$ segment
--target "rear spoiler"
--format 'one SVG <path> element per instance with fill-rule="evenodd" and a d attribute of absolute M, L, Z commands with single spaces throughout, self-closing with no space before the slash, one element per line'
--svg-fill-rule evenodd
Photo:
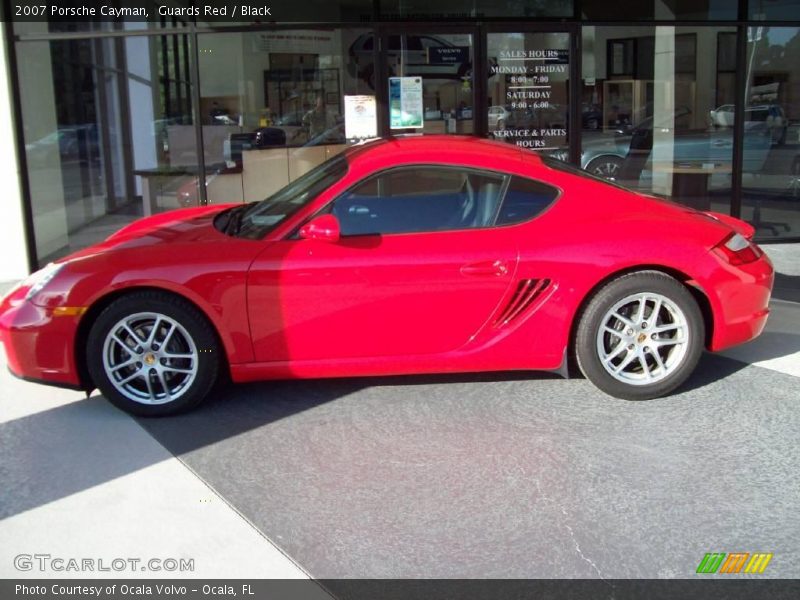
<path fill-rule="evenodd" d="M 747 239 L 752 240 L 756 229 L 748 223 L 740 219 L 724 214 L 711 211 L 703 211 L 703 214 L 726 225 Z"/>

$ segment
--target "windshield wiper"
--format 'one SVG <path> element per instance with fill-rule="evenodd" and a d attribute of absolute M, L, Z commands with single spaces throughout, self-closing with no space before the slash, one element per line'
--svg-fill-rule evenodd
<path fill-rule="evenodd" d="M 234 236 L 237 235 L 241 227 L 242 219 L 245 212 L 248 207 L 244 205 L 239 207 L 235 207 L 229 211 L 228 218 L 223 230 L 223 233 Z"/>

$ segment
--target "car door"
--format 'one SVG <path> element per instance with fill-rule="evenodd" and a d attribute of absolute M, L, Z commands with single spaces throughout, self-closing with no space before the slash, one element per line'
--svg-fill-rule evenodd
<path fill-rule="evenodd" d="M 270 245 L 252 264 L 249 280 L 248 302 L 255 355 L 258 361 L 294 361 L 440 354 L 460 348 L 477 333 L 495 311 L 513 279 L 518 255 L 512 237 L 492 226 L 507 177 L 456 167 L 407 167 L 385 171 L 354 186 L 323 209 L 338 217 L 342 233 L 338 242 L 290 238 Z"/>

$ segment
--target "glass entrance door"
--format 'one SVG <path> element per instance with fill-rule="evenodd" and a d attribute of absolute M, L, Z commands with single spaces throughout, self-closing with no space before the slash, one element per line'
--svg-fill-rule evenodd
<path fill-rule="evenodd" d="M 569 159 L 570 71 L 570 34 L 566 32 L 488 32 L 486 45 L 487 53 L 488 81 L 486 95 L 487 132 L 489 137 L 528 149 L 542 152 L 563 160 Z"/>
<path fill-rule="evenodd" d="M 474 133 L 474 96 L 473 64 L 475 59 L 474 34 L 468 31 L 462 32 L 421 31 L 412 33 L 395 31 L 389 31 L 383 35 L 381 58 L 386 67 L 388 94 L 388 133 L 461 134 L 469 135 Z"/>

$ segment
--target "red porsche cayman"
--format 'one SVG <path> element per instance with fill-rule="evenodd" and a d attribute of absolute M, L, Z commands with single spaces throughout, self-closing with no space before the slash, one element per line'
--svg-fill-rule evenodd
<path fill-rule="evenodd" d="M 165 415 L 197 406 L 224 372 L 235 382 L 268 379 L 446 372 L 565 369 L 574 356 L 582 372 L 603 391 L 620 398 L 642 400 L 670 393 L 692 373 L 704 348 L 714 352 L 755 338 L 764 328 L 773 279 L 772 263 L 750 239 L 754 230 L 743 221 L 639 195 L 563 164 L 508 145 L 471 138 L 434 136 L 377 141 L 349 148 L 260 203 L 182 209 L 139 220 L 96 245 L 47 266 L 13 289 L 0 304 L 0 332 L 12 373 L 30 380 L 87 390 L 97 388 L 118 407 L 141 416 Z"/>

